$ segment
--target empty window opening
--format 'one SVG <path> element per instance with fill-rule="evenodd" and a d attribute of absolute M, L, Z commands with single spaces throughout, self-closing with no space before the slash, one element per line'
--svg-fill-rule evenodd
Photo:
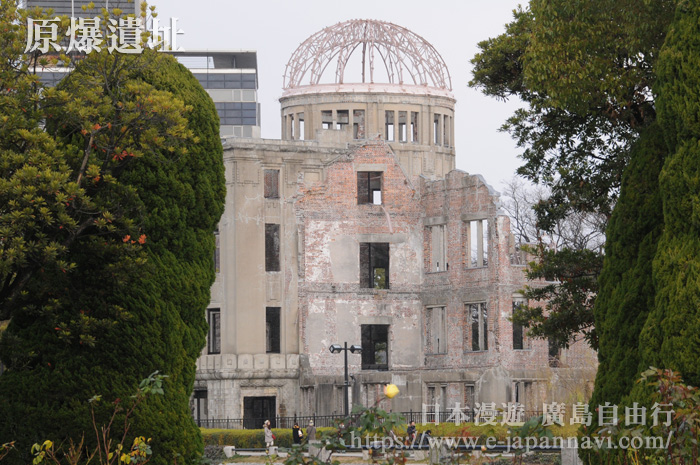
<path fill-rule="evenodd" d="M 304 113 L 299 113 L 297 118 L 299 126 L 298 137 L 299 140 L 305 140 L 305 128 L 304 117 Z"/>
<path fill-rule="evenodd" d="M 447 385 L 427 385 L 426 399 L 427 403 L 426 406 L 427 422 L 444 422 L 450 414 L 447 402 Z"/>
<path fill-rule="evenodd" d="M 520 404 L 523 410 L 517 413 L 521 418 L 516 417 L 516 421 L 524 421 L 524 418 L 533 414 L 537 407 L 532 404 L 535 399 L 533 393 L 533 383 L 525 381 L 513 381 L 511 388 L 512 392 L 511 396 L 512 402 Z"/>
<path fill-rule="evenodd" d="M 513 332 L 513 350 L 522 350 L 525 348 L 524 343 L 524 329 L 522 325 L 512 322 Z M 514 300 L 512 306 L 513 316 L 518 309 L 526 305 L 526 302 L 521 300 Z"/>
<path fill-rule="evenodd" d="M 216 308 L 217 309 L 208 309 L 207 313 L 209 326 L 208 337 L 208 354 L 219 354 L 221 351 L 221 338 L 220 315 L 220 309 Z"/>
<path fill-rule="evenodd" d="M 358 204 L 371 204 L 378 205 L 382 204 L 382 182 L 383 172 L 357 172 Z"/>
<path fill-rule="evenodd" d="M 395 129 L 394 122 L 395 124 L 394 117 L 394 111 L 385 111 L 385 133 L 387 141 L 394 141 L 395 139 L 394 129 Z"/>
<path fill-rule="evenodd" d="M 289 114 L 289 127 L 290 139 L 293 140 L 297 139 L 296 129 L 295 122 L 295 118 L 293 114 Z"/>
<path fill-rule="evenodd" d="M 340 130 L 345 130 L 348 128 L 349 124 L 349 110 L 338 110 L 337 113 L 337 129 Z"/>
<path fill-rule="evenodd" d="M 389 289 L 389 275 L 390 271 L 389 266 L 389 255 L 390 248 L 389 243 L 360 243 L 360 288 Z"/>
<path fill-rule="evenodd" d="M 398 128 L 399 142 L 407 142 L 407 111 L 399 111 Z"/>
<path fill-rule="evenodd" d="M 196 422 L 198 426 L 209 426 L 204 424 L 208 419 L 208 393 L 206 388 L 195 388 L 192 401 L 193 405 L 193 415 Z"/>
<path fill-rule="evenodd" d="M 365 139 L 365 110 L 353 110 L 353 139 Z"/>
<path fill-rule="evenodd" d="M 272 271 L 280 271 L 280 224 L 265 224 L 265 270 L 269 272 Z"/>
<path fill-rule="evenodd" d="M 434 126 L 433 131 L 434 135 L 434 139 L 433 141 L 434 145 L 440 145 L 440 115 L 438 114 L 434 114 L 433 123 Z"/>
<path fill-rule="evenodd" d="M 419 142 L 418 131 L 418 112 L 411 112 L 411 142 L 415 143 Z"/>
<path fill-rule="evenodd" d="M 464 385 L 463 406 L 467 408 L 466 411 L 468 415 L 472 411 L 475 405 L 475 390 L 474 385 Z M 469 421 L 473 421 L 471 418 Z"/>
<path fill-rule="evenodd" d="M 277 428 L 277 423 L 276 396 L 267 396 L 265 397 L 244 397 L 243 424 L 243 429 L 260 429 L 263 422 L 268 419 L 271 423 L 271 428 Z"/>
<path fill-rule="evenodd" d="M 549 337 L 548 342 L 548 349 L 549 367 L 558 367 L 561 365 L 560 360 L 561 351 L 559 346 L 557 345 L 555 340 Z"/>
<path fill-rule="evenodd" d="M 488 350 L 488 314 L 487 305 L 484 301 L 480 303 L 471 303 L 466 305 L 466 316 L 468 320 L 467 329 L 467 333 L 470 340 L 466 342 L 467 350 L 476 351 L 484 351 Z"/>
<path fill-rule="evenodd" d="M 430 226 L 431 246 L 431 252 L 430 256 L 431 260 L 430 271 L 434 272 L 447 271 L 446 254 L 445 225 Z"/>
<path fill-rule="evenodd" d="M 440 420 L 435 418 L 436 411 L 436 405 L 438 405 L 438 400 L 436 392 L 436 387 L 431 385 L 432 386 L 427 386 L 426 399 L 426 410 L 427 416 L 426 420 L 429 422 L 435 422 Z"/>
<path fill-rule="evenodd" d="M 447 147 L 448 145 L 449 147 L 449 118 L 446 114 L 444 117 L 443 115 L 443 128 L 442 135 L 443 145 Z"/>
<path fill-rule="evenodd" d="M 388 335 L 389 325 L 361 325 L 362 366 L 362 370 L 380 370 L 384 371 L 388 370 L 388 355 L 389 351 L 388 342 Z"/>
<path fill-rule="evenodd" d="M 280 353 L 280 307 L 266 307 L 266 353 Z"/>
<path fill-rule="evenodd" d="M 488 266 L 488 254 L 489 250 L 488 241 L 488 220 L 485 219 L 481 220 L 473 220 L 468 222 L 467 227 L 467 258 L 468 256 L 467 267 L 470 268 L 483 267 Z"/>
<path fill-rule="evenodd" d="M 433 307 L 426 309 L 426 354 L 443 354 L 447 353 L 447 328 L 446 307 Z"/>
<path fill-rule="evenodd" d="M 267 169 L 264 172 L 264 197 L 267 198 L 275 199 L 279 198 L 279 170 Z"/>
<path fill-rule="evenodd" d="M 332 110 L 323 110 L 325 111 L 321 111 L 321 116 L 322 128 L 325 129 L 333 129 L 333 119 Z"/>

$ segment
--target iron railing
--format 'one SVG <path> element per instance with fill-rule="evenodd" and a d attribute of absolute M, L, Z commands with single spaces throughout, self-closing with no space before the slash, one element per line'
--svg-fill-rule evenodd
<path fill-rule="evenodd" d="M 197 425 L 204 428 L 219 429 L 262 429 L 264 421 L 269 420 L 272 428 L 290 429 L 296 422 L 305 430 L 311 420 L 316 427 L 336 427 L 345 417 L 341 414 L 331 415 L 288 416 L 278 416 L 267 418 L 210 419 L 195 419 Z M 400 412 L 406 423 L 413 421 L 419 424 L 436 422 L 436 413 L 416 411 Z M 456 423 L 457 419 L 452 411 L 441 412 L 437 416 L 438 423 Z M 465 409 L 459 417 L 459 423 L 474 422 L 474 412 Z M 541 414 L 535 411 L 525 411 L 517 418 L 522 422 Z M 497 417 L 496 422 L 501 423 L 501 417 Z"/>

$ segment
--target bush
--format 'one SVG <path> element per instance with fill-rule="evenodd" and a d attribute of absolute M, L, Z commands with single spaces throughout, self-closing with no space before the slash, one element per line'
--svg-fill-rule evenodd
<path fill-rule="evenodd" d="M 201 428 L 202 435 L 205 446 L 234 446 L 238 449 L 256 449 L 265 448 L 264 433 L 263 429 L 238 429 L 234 430 L 220 429 L 209 429 Z M 293 445 L 291 429 L 272 429 L 275 438 L 275 445 L 281 447 L 289 448 Z M 336 428 L 317 428 L 317 437 L 326 432 L 335 432 Z"/>

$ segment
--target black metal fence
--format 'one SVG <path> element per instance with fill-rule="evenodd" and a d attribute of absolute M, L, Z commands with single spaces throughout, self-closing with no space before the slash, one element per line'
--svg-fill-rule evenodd
<path fill-rule="evenodd" d="M 265 418 L 221 419 L 203 419 L 195 420 L 199 427 L 214 429 L 262 429 L 264 421 L 269 420 L 272 428 L 291 428 L 297 422 L 303 430 L 308 426 L 309 421 L 313 421 L 316 427 L 336 427 L 345 417 L 339 413 L 334 415 L 321 415 L 284 417 L 280 416 Z M 458 415 L 453 411 L 439 412 L 436 419 L 436 413 L 427 413 L 419 411 L 400 412 L 406 423 L 413 421 L 419 424 L 426 423 L 449 423 L 465 423 L 474 421 L 474 412 L 465 410 Z M 516 420 L 525 421 L 541 414 L 535 411 L 524 411 Z M 498 417 L 494 420 L 498 423 L 502 422 L 502 417 Z M 484 418 L 480 418 L 481 423 L 485 422 Z"/>

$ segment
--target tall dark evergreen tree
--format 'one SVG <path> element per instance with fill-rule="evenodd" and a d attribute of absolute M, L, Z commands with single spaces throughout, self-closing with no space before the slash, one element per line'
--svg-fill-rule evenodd
<path fill-rule="evenodd" d="M 0 353 L 7 368 L 0 378 L 0 442 L 17 440 L 17 454 L 4 458 L 12 463 L 26 463 L 30 445 L 48 439 L 66 446 L 68 437 L 78 442 L 83 435 L 90 444 L 94 436 L 87 402 L 94 394 L 124 404 L 143 378 L 157 370 L 168 376 L 164 385 L 165 396 L 150 397 L 136 412 L 128 437 L 151 436 L 154 464 L 192 463 L 202 454 L 201 436 L 191 417 L 188 400 L 194 383 L 195 363 L 206 338 L 205 310 L 214 276 L 212 260 L 214 248 L 213 232 L 223 210 L 225 186 L 218 117 L 213 103 L 190 72 L 171 57 L 148 50 L 141 57 L 90 55 L 61 85 L 57 95 L 92 96 L 98 104 L 85 110 L 103 123 L 94 126 L 114 152 L 99 160 L 91 153 L 89 159 L 96 166 L 84 188 L 88 191 L 103 182 L 118 182 L 127 198 L 120 202 L 128 207 L 129 223 L 138 226 L 139 236 L 125 235 L 119 242 L 133 247 L 132 259 L 123 261 L 120 243 L 111 243 L 97 229 L 70 244 L 66 252 L 74 266 L 65 273 L 47 270 L 29 281 L 22 298 L 13 301 L 12 321 L 3 335 Z M 143 149 L 135 153 L 119 143 L 120 125 L 128 111 L 151 103 L 156 100 L 161 110 L 183 112 L 194 138 L 180 137 L 178 126 L 160 131 L 142 120 L 133 142 L 140 142 Z M 70 105 L 54 107 L 46 128 L 66 147 L 81 148 L 90 135 L 74 116 Z M 97 424 L 106 422 L 114 404 L 106 404 L 97 409 Z M 78 165 L 84 150 L 74 150 L 73 166 Z M 114 68 L 121 71 L 118 77 L 109 74 Z M 93 152 L 99 152 L 101 146 L 94 143 Z"/>
<path fill-rule="evenodd" d="M 599 289 L 594 309 L 596 326 L 599 338 L 599 365 L 591 404 L 592 408 L 607 402 L 618 404 L 628 395 L 640 373 L 639 335 L 647 316 L 654 305 L 654 288 L 652 280 L 652 262 L 663 227 L 663 220 L 658 180 L 667 149 L 659 125 L 653 124 L 643 134 L 631 152 L 630 161 L 623 178 L 620 197 L 608 225 L 604 264 L 599 281 Z"/>
<path fill-rule="evenodd" d="M 700 270 L 700 3 L 682 0 L 677 9 L 675 19 L 668 34 L 656 68 L 658 77 L 656 87 L 659 118 L 670 152 L 660 176 L 660 191 L 663 202 L 663 218 L 664 228 L 654 260 L 654 284 L 656 291 L 655 305 L 642 330 L 640 347 L 643 364 L 673 369 L 681 373 L 687 383 L 697 386 L 700 382 Z"/>

